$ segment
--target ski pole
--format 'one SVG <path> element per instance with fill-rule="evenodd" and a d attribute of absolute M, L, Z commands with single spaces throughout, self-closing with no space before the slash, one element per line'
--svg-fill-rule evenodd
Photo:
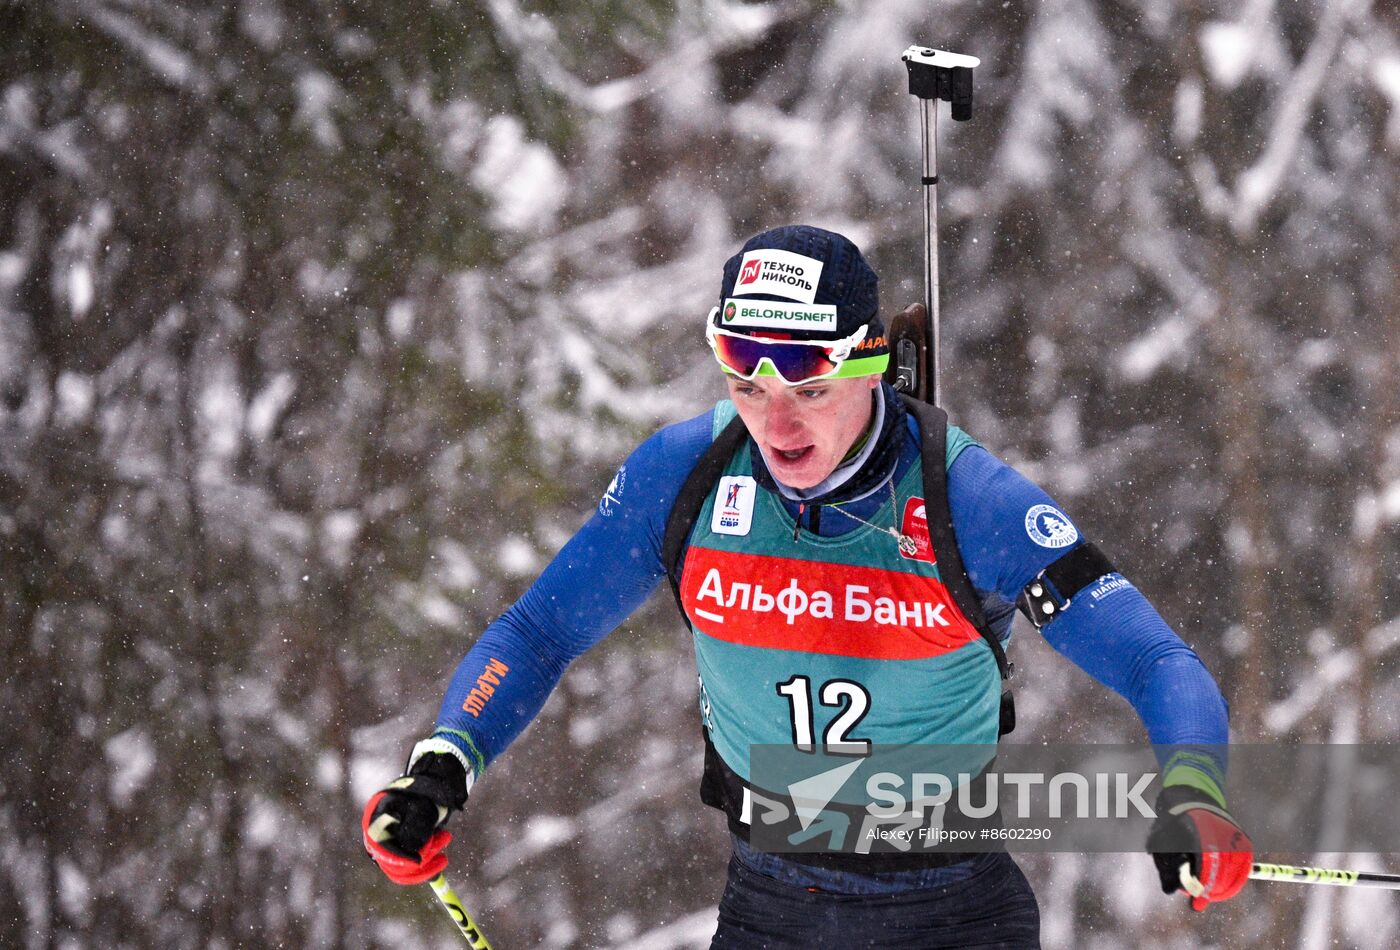
<path fill-rule="evenodd" d="M 1251 880 L 1308 884 L 1320 884 L 1353 887 L 1365 887 L 1400 890 L 1400 875 L 1374 872 L 1306 867 L 1264 863 L 1254 863 L 1249 876 Z"/>
<path fill-rule="evenodd" d="M 973 70 L 981 61 L 976 57 L 915 45 L 908 48 L 901 56 L 907 67 L 909 76 L 909 92 L 920 99 L 922 140 L 925 253 L 925 306 L 929 321 L 928 352 L 924 367 L 919 368 L 930 381 L 927 391 L 932 395 L 934 405 L 941 405 L 939 277 L 937 234 L 937 103 L 940 99 L 951 102 L 951 117 L 958 122 L 971 119 Z"/>
<path fill-rule="evenodd" d="M 477 950 L 492 950 L 490 944 L 447 881 L 444 874 L 439 874 L 428 882 L 433 892 L 452 918 L 454 922 L 471 947 Z"/>

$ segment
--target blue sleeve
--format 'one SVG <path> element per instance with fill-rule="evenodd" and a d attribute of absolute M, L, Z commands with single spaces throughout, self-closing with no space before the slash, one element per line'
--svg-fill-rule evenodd
<path fill-rule="evenodd" d="M 522 597 L 487 629 L 457 667 L 440 709 L 435 735 L 453 742 L 475 761 L 478 774 L 514 740 L 539 711 L 569 664 L 609 633 L 642 604 L 665 575 L 660 555 L 666 522 L 682 483 L 711 442 L 713 411 L 663 429 L 639 446 L 620 468 L 589 521 L 566 544 Z"/>
<path fill-rule="evenodd" d="M 1224 745 L 1228 740 L 1227 707 L 1214 681 L 1195 653 L 1180 639 L 1145 597 L 1123 577 L 1115 573 L 1093 590 L 1077 596 L 1067 612 L 1041 628 L 1048 643 L 1082 669 L 1129 701 L 1143 722 L 1152 743 L 1159 745 L 1184 744 Z M 1012 602 L 1035 575 L 1082 542 L 1072 523 L 1045 492 L 978 445 L 963 450 L 949 470 L 949 501 L 961 553 L 974 586 Z"/>

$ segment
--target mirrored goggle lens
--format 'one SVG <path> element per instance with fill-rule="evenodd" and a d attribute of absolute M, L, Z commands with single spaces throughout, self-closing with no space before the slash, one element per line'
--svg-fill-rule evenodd
<path fill-rule="evenodd" d="M 743 378 L 751 378 L 756 374 L 763 359 L 769 359 L 780 376 L 789 383 L 802 382 L 834 372 L 841 364 L 831 358 L 829 347 L 818 344 L 767 343 L 754 338 L 716 334 L 714 341 L 716 353 L 725 366 Z"/>

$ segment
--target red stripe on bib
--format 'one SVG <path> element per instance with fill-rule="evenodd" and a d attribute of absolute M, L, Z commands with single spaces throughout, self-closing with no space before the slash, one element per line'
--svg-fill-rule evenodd
<path fill-rule="evenodd" d="M 714 550 L 692 545 L 686 556 L 681 597 L 692 623 L 702 632 L 717 639 L 742 645 L 871 659 L 922 659 L 946 654 L 980 638 L 976 629 L 958 609 L 946 587 L 935 578 L 875 568 Z"/>

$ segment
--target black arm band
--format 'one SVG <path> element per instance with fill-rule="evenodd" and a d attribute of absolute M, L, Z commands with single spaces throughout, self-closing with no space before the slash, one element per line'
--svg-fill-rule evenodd
<path fill-rule="evenodd" d="M 1086 587 L 1103 577 L 1116 571 L 1109 559 L 1091 542 L 1086 541 L 1063 556 L 1040 572 L 1023 590 L 1017 601 L 1017 607 L 1037 629 L 1043 627 L 1070 606 L 1075 596 Z"/>

